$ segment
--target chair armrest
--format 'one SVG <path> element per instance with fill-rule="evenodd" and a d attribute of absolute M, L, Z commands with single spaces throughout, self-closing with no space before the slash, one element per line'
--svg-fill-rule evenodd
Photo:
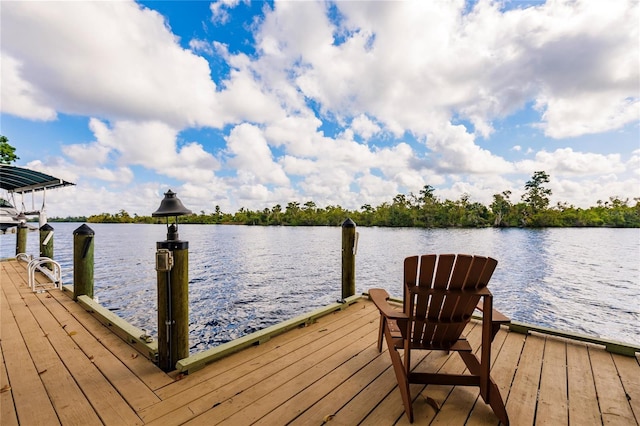
<path fill-rule="evenodd" d="M 492 323 L 503 324 L 507 324 L 511 322 L 510 318 L 506 316 L 496 309 L 494 307 L 492 310 Z M 483 311 L 483 302 L 484 301 L 480 300 L 475 308 L 479 310 L 479 311 Z"/>
<path fill-rule="evenodd" d="M 370 298 L 379 310 L 382 315 L 389 319 L 408 319 L 407 315 L 394 309 L 387 301 L 390 297 L 386 290 L 382 289 L 369 289 L 369 296 Z"/>

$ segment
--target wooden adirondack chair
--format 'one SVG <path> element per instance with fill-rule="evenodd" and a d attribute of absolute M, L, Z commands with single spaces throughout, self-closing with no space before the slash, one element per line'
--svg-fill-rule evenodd
<path fill-rule="evenodd" d="M 486 286 L 497 264 L 497 260 L 487 257 L 449 254 L 441 256 L 431 254 L 406 258 L 404 264 L 404 307 L 402 312 L 395 309 L 388 303 L 389 295 L 384 289 L 370 289 L 369 294 L 381 314 L 378 350 L 382 350 L 382 335 L 386 340 L 408 419 L 413 422 L 412 398 L 409 383 L 478 386 L 482 397 L 503 424 L 509 425 L 508 416 L 498 388 L 490 376 L 491 343 L 501 323 L 508 322 L 508 318 L 497 313 L 497 321 L 493 321 L 492 295 Z M 417 372 L 411 370 L 411 354 L 412 350 L 434 350 L 457 351 L 465 362 L 470 374 L 459 375 Z M 482 309 L 482 343 L 480 360 L 475 354 L 462 333 L 477 305 Z M 398 350 L 403 350 L 402 357 Z"/>

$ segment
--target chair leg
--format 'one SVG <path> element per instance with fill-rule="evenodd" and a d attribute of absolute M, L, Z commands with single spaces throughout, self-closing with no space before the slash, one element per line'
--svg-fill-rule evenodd
<path fill-rule="evenodd" d="M 490 388 L 489 399 L 488 403 L 491 407 L 495 414 L 503 425 L 509 426 L 509 421 L 507 412 L 505 406 L 498 388 L 494 381 L 490 378 Z"/>
<path fill-rule="evenodd" d="M 498 387 L 490 376 L 484 378 L 487 381 L 482 384 L 483 380 L 482 376 L 480 385 L 481 395 L 485 403 L 489 404 L 501 423 L 507 426 L 509 425 L 509 421 L 505 406 Z M 466 352 L 458 352 L 472 375 L 481 376 L 481 366 L 477 358 L 474 354 Z"/>
<path fill-rule="evenodd" d="M 406 414 L 410 423 L 413 423 L 413 419 L 412 401 L 409 384 L 408 375 L 399 353 L 394 344 L 389 328 L 385 323 L 384 333 L 385 339 L 387 343 L 394 371 L 403 402 Z"/>
<path fill-rule="evenodd" d="M 389 352 L 391 357 L 394 370 L 405 409 L 406 414 L 410 423 L 413 423 L 413 418 L 412 401 L 410 393 L 409 383 L 400 355 L 396 349 L 390 349 Z"/>
<path fill-rule="evenodd" d="M 378 350 L 380 354 L 382 351 L 384 329 L 386 325 L 386 318 L 382 315 L 380 315 L 379 335 L 378 336 Z"/>

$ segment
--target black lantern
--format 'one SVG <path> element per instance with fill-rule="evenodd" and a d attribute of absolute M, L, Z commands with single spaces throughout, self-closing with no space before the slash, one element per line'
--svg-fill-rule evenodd
<path fill-rule="evenodd" d="M 169 189 L 164 195 L 166 195 L 161 202 L 160 206 L 156 211 L 152 213 L 152 217 L 167 217 L 167 240 L 170 241 L 179 240 L 178 230 L 177 226 L 178 222 L 178 216 L 193 214 L 191 210 L 187 209 L 177 197 L 176 194 Z M 175 223 L 169 225 L 169 217 L 175 217 Z"/>

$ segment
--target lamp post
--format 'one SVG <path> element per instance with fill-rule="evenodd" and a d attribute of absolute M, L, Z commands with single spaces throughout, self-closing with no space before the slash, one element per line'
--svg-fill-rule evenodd
<path fill-rule="evenodd" d="M 193 214 L 182 203 L 171 190 L 167 190 L 158 210 L 152 213 L 152 217 L 167 217 L 167 237 L 165 241 L 157 242 L 156 262 L 158 301 L 158 366 L 165 371 L 173 370 L 177 361 L 187 357 L 189 352 L 188 336 L 189 330 L 188 297 L 188 242 L 179 240 L 178 227 L 178 216 Z M 169 217 L 174 217 L 174 221 L 170 224 Z"/>

